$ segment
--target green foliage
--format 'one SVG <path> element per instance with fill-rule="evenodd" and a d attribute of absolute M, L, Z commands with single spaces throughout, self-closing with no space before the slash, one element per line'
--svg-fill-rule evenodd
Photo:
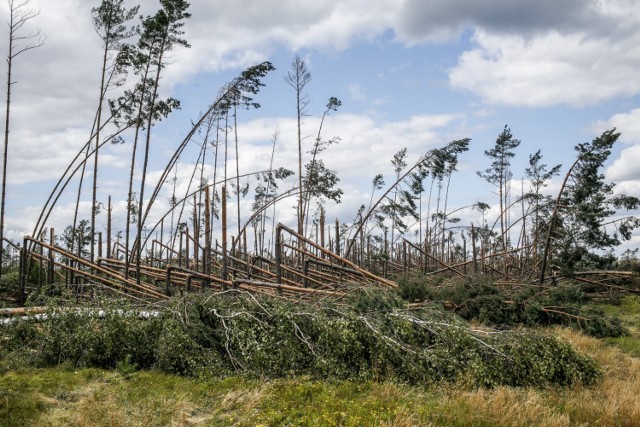
<path fill-rule="evenodd" d="M 351 309 L 364 314 L 372 312 L 387 312 L 394 309 L 398 309 L 404 307 L 404 301 L 392 290 L 359 288 L 351 292 L 341 299 L 341 303 L 347 304 Z"/>
<path fill-rule="evenodd" d="M 409 286 L 400 281 L 402 296 L 412 289 L 420 289 L 424 297 L 421 299 L 444 303 L 465 320 L 476 320 L 490 326 L 505 327 L 520 325 L 531 327 L 537 326 L 560 325 L 570 326 L 594 337 L 616 337 L 628 334 L 618 318 L 608 316 L 601 310 L 591 307 L 586 307 L 587 300 L 584 288 L 579 285 L 570 283 L 554 287 L 543 287 L 523 284 L 515 290 L 509 292 L 482 278 L 475 277 L 450 282 L 442 286 L 428 285 L 424 282 L 421 287 L 419 278 L 414 279 Z"/>
<path fill-rule="evenodd" d="M 18 353 L 30 355 L 25 363 L 40 366 L 52 366 L 63 363 L 78 366 L 129 369 L 134 366 L 141 369 L 156 368 L 168 373 L 187 375 L 225 376 L 231 374 L 273 378 L 307 374 L 314 378 L 373 380 L 390 379 L 404 383 L 425 384 L 460 380 L 477 385 L 530 385 L 590 383 L 599 378 L 599 371 L 593 362 L 557 339 L 529 331 L 485 333 L 473 330 L 457 316 L 439 309 L 423 308 L 407 310 L 394 293 L 368 290 L 354 293 L 346 299 L 332 304 L 293 303 L 282 299 L 233 291 L 191 297 L 176 302 L 160 316 L 140 319 L 131 308 L 110 308 L 102 312 L 54 309 L 48 313 L 49 319 L 39 324 L 35 320 L 15 322 L 0 329 L 3 357 L 12 358 Z M 540 357 L 560 353 L 562 358 Z"/>
<path fill-rule="evenodd" d="M 640 261 L 638 258 L 638 253 L 640 248 L 635 248 L 634 250 L 628 249 L 623 252 L 617 261 L 616 268 L 620 270 L 627 271 L 631 271 L 635 273 L 640 274 Z"/>
<path fill-rule="evenodd" d="M 19 320 L 0 328 L 0 337 L 3 341 L 1 356 L 21 359 L 29 364 L 40 366 L 52 366 L 63 363 L 68 363 L 74 366 L 88 366 L 112 369 L 116 368 L 118 363 L 126 361 L 141 368 L 151 368 L 155 360 L 154 348 L 159 337 L 162 324 L 161 319 L 153 317 L 144 321 L 139 321 L 136 313 L 122 307 L 99 310 L 93 309 L 72 309 L 53 306 L 44 314 L 31 316 L 29 320 Z"/>
<path fill-rule="evenodd" d="M 88 248 L 90 245 L 92 240 L 91 231 L 89 220 L 83 219 L 76 225 L 75 229 L 72 225 L 66 227 L 60 239 L 63 244 L 69 251 L 82 257 L 88 257 L 90 252 Z"/>
<path fill-rule="evenodd" d="M 198 341 L 189 335 L 189 330 L 180 323 L 174 319 L 167 319 L 162 326 L 160 334 L 162 338 L 156 345 L 155 352 L 155 360 L 153 367 L 167 373 L 182 375 L 191 375 L 199 373 L 205 366 L 217 366 L 221 369 L 223 362 L 216 359 L 217 353 L 211 352 L 197 342 Z"/>
<path fill-rule="evenodd" d="M 512 177 L 512 173 L 510 169 L 511 160 L 515 155 L 514 150 L 520 145 L 521 141 L 513 138 L 509 127 L 505 125 L 504 129 L 498 137 L 493 148 L 484 152 L 487 157 L 492 160 L 491 167 L 483 171 L 477 172 L 478 176 L 482 178 L 497 188 L 497 193 L 499 197 L 499 204 L 500 210 L 499 214 L 500 230 L 500 238 L 504 249 L 508 244 L 508 237 L 505 233 L 507 226 L 507 213 L 509 204 L 508 197 L 508 183 Z"/>
<path fill-rule="evenodd" d="M 436 286 L 438 285 L 434 283 L 429 283 L 419 276 L 403 276 L 397 279 L 398 289 L 399 294 L 402 299 L 409 302 L 423 302 L 430 298 L 431 294 L 427 287 Z"/>
<path fill-rule="evenodd" d="M 551 224 L 554 247 L 554 262 L 568 271 L 573 271 L 579 268 L 589 268 L 593 257 L 589 253 L 592 249 L 607 250 L 621 244 L 621 241 L 630 239 L 634 229 L 640 226 L 640 220 L 634 216 L 622 217 L 619 211 L 623 209 L 627 211 L 637 209 L 640 205 L 640 201 L 637 197 L 624 195 L 614 195 L 615 183 L 607 182 L 601 170 L 611 154 L 613 146 L 621 135 L 612 128 L 588 143 L 578 144 L 575 148 L 578 158 L 569 173 L 566 187 L 560 197 L 559 211 Z"/>
<path fill-rule="evenodd" d="M 323 159 L 313 159 L 304 166 L 306 171 L 305 177 L 303 179 L 303 185 L 308 193 L 308 197 L 313 197 L 317 198 L 324 197 L 339 203 L 343 192 L 337 185 L 340 180 L 335 171 L 328 169 L 325 165 Z"/>
<path fill-rule="evenodd" d="M 481 372 L 477 374 L 484 382 L 484 386 L 507 385 L 512 386 L 529 385 L 533 386 L 544 384 L 573 385 L 577 382 L 592 383 L 598 376 L 598 368 L 593 360 L 585 356 L 578 355 L 570 345 L 550 335 L 541 335 L 519 331 L 508 332 L 508 338 L 501 341 L 496 349 L 503 353 L 505 357 L 498 358 L 490 371 L 486 371 L 482 365 L 474 368 Z"/>
<path fill-rule="evenodd" d="M 128 23 L 138 15 L 139 5 L 128 9 L 123 6 L 124 0 L 102 0 L 101 4 L 97 7 L 92 8 L 91 13 L 94 27 L 100 38 L 102 39 L 104 51 L 107 52 L 115 51 L 116 55 L 111 73 L 110 79 L 126 73 L 126 52 L 131 47 L 126 44 L 126 40 L 136 32 L 131 28 Z M 125 82 L 116 78 L 114 85 L 120 85 Z M 107 62 L 103 66 L 108 67 Z"/>
<path fill-rule="evenodd" d="M 19 285 L 19 270 L 12 270 L 10 271 L 4 272 L 0 278 L 0 293 L 10 293 L 15 295 Z"/>
<path fill-rule="evenodd" d="M 324 198 L 340 203 L 343 192 L 337 185 L 340 180 L 335 171 L 327 168 L 322 159 L 318 159 L 318 155 L 330 146 L 339 142 L 340 138 L 336 137 L 326 140 L 321 139 L 321 134 L 325 119 L 332 111 L 335 112 L 342 104 L 338 98 L 334 97 L 330 97 L 322 116 L 317 136 L 311 151 L 312 158 L 304 167 L 306 172 L 302 180 L 303 187 L 305 191 L 305 210 L 308 209 L 309 201 L 313 198 L 319 199 L 319 203 Z"/>
<path fill-rule="evenodd" d="M 456 170 L 458 162 L 458 156 L 467 151 L 471 140 L 470 138 L 466 138 L 452 141 L 443 148 L 432 150 L 432 157 L 429 163 L 428 167 L 430 170 L 432 178 L 436 179 L 437 181 L 442 182 L 446 177 L 451 175 Z"/>
<path fill-rule="evenodd" d="M 142 368 L 151 368 L 155 360 L 154 350 L 161 326 L 160 320 L 138 321 L 135 315 L 117 310 L 104 310 L 104 317 L 95 312 L 87 312 L 67 310 L 63 311 L 56 310 L 48 313 L 53 318 L 38 326 L 39 333 L 36 348 L 39 352 L 40 363 L 45 366 L 51 366 L 61 363 L 70 363 L 74 366 L 87 366 L 114 369 L 118 363 L 126 360 Z"/>
<path fill-rule="evenodd" d="M 308 376 L 251 379 L 244 376 L 208 375 L 197 378 L 184 378 L 155 371 L 133 371 L 138 368 L 129 360 L 119 362 L 115 371 L 74 368 L 68 364 L 56 368 L 0 370 L 0 425 L 17 426 L 86 425 L 166 425 L 264 426 L 290 425 L 321 426 L 438 425 L 446 426 L 491 425 L 553 425 L 560 419 L 579 425 L 591 425 L 596 419 L 600 425 L 636 425 L 637 360 L 594 340 L 563 329 L 559 335 L 575 341 L 601 363 L 606 364 L 607 376 L 601 383 L 591 387 L 560 388 L 546 386 L 535 389 L 502 387 L 485 389 L 497 384 L 510 384 L 514 379 L 540 375 L 559 384 L 589 370 L 589 359 L 575 360 L 570 346 L 547 336 L 521 330 L 507 334 L 486 330 L 482 336 L 476 332 L 477 337 L 505 355 L 500 366 L 487 370 L 483 361 L 484 353 L 470 364 L 473 374 L 454 384 L 408 385 L 387 381 L 362 381 L 318 380 Z M 190 301 L 176 303 L 167 320 L 198 340 L 205 339 L 198 317 L 198 307 L 211 306 Z M 640 299 L 628 296 L 614 304 L 601 305 L 607 314 L 620 316 L 631 325 L 639 325 Z M 637 338 L 610 338 L 605 341 L 638 356 Z M 347 334 L 350 329 L 348 325 L 339 333 L 348 338 L 334 350 L 343 353 L 352 343 Z M 190 327 L 181 323 L 177 311 L 188 315 Z M 491 335 L 500 336 L 501 347 L 485 338 Z M 483 345 L 490 359 L 496 352 Z M 551 340 L 542 347 L 538 341 Z M 0 352 L 4 351 L 4 342 L 0 342 Z"/>
<path fill-rule="evenodd" d="M 513 138 L 510 128 L 506 124 L 503 130 L 496 140 L 494 147 L 489 150 L 485 150 L 484 154 L 492 160 L 491 168 L 489 168 L 484 171 L 478 172 L 478 176 L 497 187 L 503 186 L 511 178 L 512 174 L 509 169 L 510 165 L 510 161 L 515 155 L 514 150 L 520 145 L 521 141 Z"/>
<path fill-rule="evenodd" d="M 607 342 L 636 357 L 640 357 L 640 298 L 636 295 L 627 295 L 623 297 L 611 298 L 604 304 L 598 304 L 595 307 L 610 316 L 614 316 L 618 318 L 629 328 L 630 334 L 625 336 L 605 338 Z"/>

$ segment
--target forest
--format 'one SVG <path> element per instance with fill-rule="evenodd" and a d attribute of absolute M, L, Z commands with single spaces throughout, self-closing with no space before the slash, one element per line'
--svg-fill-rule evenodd
<path fill-rule="evenodd" d="M 0 418 L 11 425 L 102 424 L 79 408 L 102 398 L 76 391 L 98 380 L 106 396 L 123 394 L 113 381 L 129 381 L 143 388 L 146 380 L 185 390 L 191 411 L 162 409 L 154 423 L 184 425 L 283 425 L 287 423 L 306 425 L 528 425 L 542 415 L 522 403 L 537 399 L 548 426 L 579 422 L 632 426 L 640 417 L 640 407 L 621 391 L 640 385 L 638 362 L 640 355 L 640 263 L 637 249 L 618 250 L 640 226 L 640 198 L 619 193 L 602 172 L 621 133 L 611 128 L 587 143 L 578 143 L 565 165 L 549 164 L 540 150 L 530 153 L 525 171 L 513 171 L 512 164 L 521 142 L 508 126 L 496 130 L 495 144 L 484 152 L 486 169 L 475 172 L 477 180 L 490 184 L 493 194 L 466 207 L 452 204 L 452 180 L 472 141 L 468 136 L 418 154 L 400 147 L 389 161 L 394 175 L 372 174 L 369 201 L 349 217 L 332 219 L 326 212 L 344 196 L 339 175 L 328 165 L 332 146 L 341 142 L 325 124 L 343 105 L 337 97 L 329 96 L 314 130 L 304 121 L 311 113 L 306 89 L 312 77 L 305 61 L 296 55 L 283 73 L 297 124 L 297 164 L 277 168 L 278 131 L 271 136 L 272 153 L 268 168 L 240 174 L 239 114 L 259 108 L 266 76 L 277 71 L 270 61 L 248 67 L 223 86 L 208 106 L 183 129 L 172 153 L 154 152 L 155 126 L 180 107 L 180 99 L 162 97 L 162 83 L 173 51 L 190 48 L 183 29 L 191 16 L 185 0 L 160 0 L 158 11 L 146 17 L 123 0 L 101 0 L 92 10 L 91 20 L 101 42 L 100 86 L 89 134 L 48 195 L 30 234 L 15 242 L 4 237 L 6 185 L 11 139 L 12 64 L 35 54 L 46 41 L 39 32 L 25 32 L 23 26 L 39 15 L 28 0 L 9 0 L 9 47 L 0 234 L 0 402 Z M 121 225 L 111 217 L 117 198 L 99 199 L 101 154 L 113 145 L 126 147 L 130 155 L 120 188 L 126 188 L 126 220 Z M 119 414 L 115 425 L 133 425 L 161 403 L 122 396 L 135 415 Z M 56 230 L 50 222 L 61 202 L 75 199 L 74 213 L 63 230 Z M 307 413 L 275 408 L 302 395 L 317 403 Z M 345 393 L 341 408 L 317 402 L 333 393 Z M 240 399 L 225 407 L 230 390 L 244 397 L 257 392 L 253 406 Z M 46 421 L 51 407 L 78 412 Z M 521 418 L 499 419 L 510 406 L 518 407 Z M 34 390 L 54 397 L 36 408 Z M 205 384 L 227 395 L 213 398 L 199 389 Z M 158 173 L 150 173 L 152 157 L 167 165 Z M 434 406 L 424 407 L 417 390 L 431 397 Z M 588 394 L 580 404 L 566 389 Z M 278 220 L 285 210 L 294 210 L 293 221 Z M 481 406 L 501 395 L 503 406 Z M 41 381 L 58 383 L 54 391 L 35 383 Z M 485 424 L 474 417 L 472 408 L 480 407 Z M 89 217 L 82 216 L 81 203 L 91 205 Z M 68 399 L 59 395 L 73 389 L 78 395 Z M 482 220 L 465 223 L 471 211 Z M 81 372 L 75 380 L 66 379 L 67 372 Z M 564 408 L 552 407 L 559 393 Z M 286 395 L 289 388 L 299 390 L 299 396 Z M 223 409 L 210 409 L 219 398 Z M 359 414 L 359 405 L 373 410 Z"/>

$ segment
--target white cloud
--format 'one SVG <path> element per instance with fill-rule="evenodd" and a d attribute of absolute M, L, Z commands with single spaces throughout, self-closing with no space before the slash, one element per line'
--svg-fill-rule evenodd
<path fill-rule="evenodd" d="M 457 64 L 449 70 L 449 80 L 452 87 L 473 93 L 489 104 L 534 107 L 565 105 L 581 107 L 620 97 L 630 97 L 640 93 L 640 82 L 636 76 L 640 63 L 640 12 L 635 1 L 623 0 L 566 0 L 560 8 L 557 1 L 495 0 L 472 2 L 461 0 L 436 0 L 430 1 L 408 0 L 403 3 L 395 28 L 398 40 L 408 43 L 455 41 L 466 28 L 472 30 L 475 46 L 460 55 Z"/>
<path fill-rule="evenodd" d="M 475 38 L 478 47 L 463 54 L 458 65 L 450 71 L 450 82 L 454 87 L 474 92 L 490 103 L 535 106 L 559 104 L 583 105 L 640 92 L 640 81 L 635 76 L 640 64 L 640 46 L 636 26 L 638 12 L 621 0 L 609 0 L 596 3 L 572 0 L 559 10 L 554 2 L 519 2 L 506 5 L 498 1 L 470 7 L 466 2 L 428 2 L 383 0 L 375 3 L 359 0 L 340 2 L 271 0 L 258 4 L 253 1 L 225 2 L 217 0 L 191 3 L 192 17 L 185 24 L 185 37 L 193 46 L 189 49 L 179 49 L 171 53 L 171 63 L 162 82 L 166 92 L 199 72 L 241 67 L 266 59 L 280 46 L 295 50 L 303 48 L 340 51 L 361 40 L 372 40 L 391 28 L 395 29 L 398 39 L 407 42 L 418 42 L 430 31 L 458 31 L 466 25 L 478 27 Z M 14 183 L 42 180 L 54 176 L 84 142 L 89 131 L 96 105 L 99 82 L 100 42 L 91 25 L 90 10 L 97 3 L 75 0 L 58 0 L 54 2 L 40 2 L 41 14 L 25 27 L 25 32 L 40 26 L 47 37 L 44 47 L 20 55 L 15 62 L 11 124 L 12 130 L 10 161 L 14 170 L 11 175 Z M 158 7 L 156 0 L 143 0 L 141 13 L 148 14 Z M 359 100 L 366 96 L 357 83 L 351 87 L 351 94 Z M 600 22 L 616 21 L 609 33 L 600 30 Z M 371 107 L 379 107 L 386 99 L 371 99 Z M 31 162 L 49 166 L 24 168 Z M 619 38 L 610 38 L 613 31 L 619 31 Z"/>
<path fill-rule="evenodd" d="M 624 149 L 621 153 L 619 158 L 614 161 L 612 165 L 608 167 L 605 173 L 607 178 L 612 181 L 629 180 L 640 180 L 640 145 L 636 145 Z"/>
<path fill-rule="evenodd" d="M 166 93 L 200 72 L 237 68 L 268 59 L 279 47 L 296 51 L 304 48 L 333 52 L 343 51 L 359 41 L 372 41 L 390 29 L 396 30 L 397 40 L 406 44 L 455 38 L 464 28 L 473 28 L 475 47 L 461 55 L 458 64 L 449 72 L 452 86 L 475 93 L 490 104 L 538 106 L 565 104 L 580 106 L 639 93 L 640 43 L 638 39 L 638 12 L 632 0 L 566 1 L 560 9 L 555 1 L 532 2 L 519 0 L 507 4 L 496 0 L 471 5 L 460 0 L 427 2 L 386 0 L 374 2 L 359 0 L 336 2 L 328 0 L 301 1 L 279 0 L 226 2 L 216 0 L 191 2 L 192 17 L 183 28 L 192 48 L 173 51 L 163 83 Z M 91 25 L 90 10 L 98 1 L 58 0 L 40 3 L 42 14 L 31 23 L 47 35 L 46 45 L 17 58 L 14 71 L 18 84 L 14 86 L 9 176 L 12 184 L 41 182 L 58 176 L 87 138 L 96 106 L 99 81 L 100 42 Z M 324 136 L 340 135 L 342 142 L 322 153 L 328 167 L 338 170 L 345 188 L 356 189 L 344 202 L 356 206 L 367 197 L 359 182 L 369 183 L 374 173 L 390 171 L 391 155 L 406 145 L 413 156 L 450 140 L 471 135 L 455 133 L 462 126 L 457 115 L 424 116 L 418 115 L 393 122 L 381 121 L 365 114 L 335 114 L 327 121 Z M 292 118 L 263 118 L 240 126 L 242 173 L 265 169 L 270 159 L 269 137 L 278 124 L 282 132 L 277 151 L 278 165 L 296 165 L 295 126 Z M 105 195 L 120 192 L 114 213 L 122 221 L 123 188 L 128 177 L 127 165 L 130 147 L 113 147 L 105 151 L 102 164 L 116 169 L 123 177 L 121 181 L 105 175 L 101 190 Z M 636 111 L 610 119 L 626 135 L 640 135 Z M 623 177 L 635 176 L 626 157 L 638 159 L 635 148 L 611 166 Z M 29 209 L 12 214 L 13 231 L 32 223 L 33 216 Z M 307 143 L 313 141 L 318 118 L 306 118 Z M 157 7 L 157 0 L 143 0 L 143 13 L 149 14 Z M 58 212 L 64 225 L 69 208 L 65 202 Z M 385 102 L 370 94 L 372 107 Z M 491 108 L 478 108 L 479 114 L 491 114 Z M 406 64 L 400 64 L 387 74 L 388 78 Z M 363 95 L 354 85 L 352 94 L 356 97 Z M 5 13 L 6 2 L 0 8 Z"/>
<path fill-rule="evenodd" d="M 632 196 L 640 197 L 640 179 L 636 180 L 629 180 L 617 182 L 616 187 L 615 185 L 614 192 L 617 194 L 624 194 Z"/>
<path fill-rule="evenodd" d="M 620 141 L 628 146 L 621 151 L 618 158 L 613 160 L 613 163 L 606 169 L 605 174 L 608 180 L 617 181 L 616 191 L 632 195 L 640 195 L 640 149 L 640 107 L 625 113 L 619 113 L 606 120 L 598 121 L 591 126 L 591 130 L 596 134 L 615 127 L 617 131 L 621 133 Z"/>
<path fill-rule="evenodd" d="M 370 179 L 376 174 L 392 170 L 390 161 L 394 153 L 403 147 L 407 147 L 413 161 L 427 150 L 448 142 L 449 134 L 461 118 L 456 115 L 421 115 L 394 122 L 381 122 L 368 115 L 339 113 L 328 117 L 323 127 L 322 139 L 328 139 L 338 135 L 340 142 L 327 148 L 321 155 L 329 167 L 337 170 L 340 177 L 356 179 Z M 271 146 L 266 143 L 276 127 L 280 128 L 280 135 L 276 149 L 276 164 L 286 165 L 292 170 L 297 163 L 297 148 L 295 118 L 264 118 L 243 124 L 239 129 L 241 144 L 242 171 L 262 170 L 267 167 L 271 152 Z M 303 163 L 308 161 L 319 123 L 318 117 L 310 117 L 305 120 L 303 136 L 306 134 Z M 450 139 L 462 137 L 457 134 Z"/>
<path fill-rule="evenodd" d="M 436 0 L 427 2 L 408 0 L 404 4 L 395 27 L 398 40 L 408 43 L 455 41 L 465 29 L 472 30 L 475 46 L 461 54 L 456 65 L 449 70 L 449 79 L 452 87 L 474 93 L 490 104 L 517 106 L 540 107 L 564 104 L 581 107 L 620 97 L 632 96 L 640 93 L 640 83 L 635 75 L 640 65 L 640 14 L 636 2 L 625 0 L 566 0 L 560 8 L 555 0 L 544 0 L 533 2 L 524 0 L 469 2 L 461 0 Z"/>
<path fill-rule="evenodd" d="M 217 1 L 193 2 L 190 10 L 193 16 L 185 27 L 186 36 L 193 48 L 176 53 L 177 65 L 170 73 L 179 78 L 184 78 L 197 72 L 242 67 L 264 60 L 280 45 L 294 51 L 304 48 L 332 51 L 346 50 L 355 40 L 370 40 L 382 34 L 384 30 L 391 27 L 398 7 L 395 1 L 387 0 L 376 2 L 375 7 L 366 1 L 358 0 L 335 2 L 329 0 L 311 1 L 292 1 L 270 0 L 258 3 L 250 0 L 227 2 Z"/>
<path fill-rule="evenodd" d="M 449 77 L 451 85 L 455 88 L 467 90 L 474 93 L 490 104 L 500 104 L 516 106 L 541 107 L 563 104 L 579 107 L 596 104 L 620 96 L 625 97 L 640 93 L 640 81 L 634 77 L 640 65 L 640 31 L 612 43 L 608 38 L 595 38 L 579 33 L 568 35 L 552 32 L 528 40 L 518 35 L 495 35 L 479 29 L 473 38 L 479 47 L 462 53 L 457 65 L 450 70 Z"/>
<path fill-rule="evenodd" d="M 613 116 L 610 119 L 596 122 L 592 127 L 592 130 L 596 133 L 600 133 L 604 131 L 615 127 L 621 133 L 620 140 L 626 144 L 640 144 L 640 108 L 636 108 L 627 113 L 620 113 Z"/>

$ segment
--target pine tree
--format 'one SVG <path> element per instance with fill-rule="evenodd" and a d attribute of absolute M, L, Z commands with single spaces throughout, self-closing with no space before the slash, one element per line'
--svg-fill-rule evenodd
<path fill-rule="evenodd" d="M 100 138 L 100 130 L 102 126 L 102 116 L 104 103 L 107 93 L 111 88 L 121 86 L 124 82 L 122 76 L 127 72 L 126 54 L 129 47 L 124 41 L 135 34 L 133 30 L 128 24 L 138 13 L 139 5 L 128 9 L 123 6 L 124 0 L 103 0 L 99 7 L 92 8 L 92 18 L 94 27 L 102 42 L 103 53 L 101 67 L 101 80 L 95 126 L 95 144 L 92 195 L 91 228 L 92 240 L 96 234 L 96 216 L 98 208 L 97 195 L 97 186 Z M 90 260 L 94 261 L 94 241 L 92 241 L 90 251 Z"/>
<path fill-rule="evenodd" d="M 77 252 L 78 256 L 83 257 L 88 257 L 90 253 L 88 248 L 91 244 L 92 238 L 89 222 L 87 219 L 83 219 L 75 226 L 69 225 L 64 230 L 60 239 L 69 252 Z"/>
<path fill-rule="evenodd" d="M 640 219 L 634 215 L 624 217 L 619 215 L 620 210 L 635 210 L 640 208 L 640 201 L 638 197 L 621 194 L 614 196 L 615 183 L 607 182 L 604 175 L 600 171 L 610 155 L 612 147 L 621 135 L 613 129 L 605 132 L 591 142 L 578 144 L 575 148 L 578 156 L 565 178 L 556 202 L 555 208 L 549 222 L 541 273 L 540 282 L 544 282 L 548 257 L 553 256 L 554 262 L 566 272 L 570 272 L 579 267 L 589 267 L 589 261 L 597 258 L 593 250 L 607 250 L 620 245 L 623 240 L 629 240 L 634 229 L 640 227 Z"/>
<path fill-rule="evenodd" d="M 291 64 L 291 69 L 285 78 L 285 83 L 294 89 L 296 98 L 297 134 L 298 156 L 298 181 L 299 191 L 297 211 L 298 221 L 297 233 L 303 234 L 304 214 L 303 176 L 302 171 L 303 167 L 302 156 L 302 118 L 306 113 L 306 108 L 309 102 L 304 90 L 306 86 L 311 80 L 311 75 L 307 68 L 305 63 L 297 54 Z"/>
<path fill-rule="evenodd" d="M 182 0 L 160 0 L 161 7 L 154 15 L 145 17 L 142 21 L 142 27 L 136 49 L 132 50 L 129 58 L 139 79 L 133 90 L 125 92 L 125 95 L 118 100 L 118 107 L 123 112 L 121 116 L 135 129 L 130 170 L 126 229 L 125 238 L 127 265 L 131 263 L 131 255 L 129 250 L 130 230 L 133 215 L 137 212 L 137 225 L 136 244 L 132 249 L 136 250 L 136 265 L 138 270 L 141 255 L 142 219 L 145 186 L 151 138 L 151 129 L 154 124 L 167 116 L 175 109 L 179 108 L 180 102 L 175 98 L 157 99 L 162 72 L 166 65 L 166 54 L 177 46 L 189 47 L 187 41 L 182 38 L 184 21 L 192 15 L 186 12 L 190 4 Z M 138 142 L 142 131 L 146 131 L 140 190 L 137 197 L 137 206 L 134 205 L 133 179 Z M 116 109 L 116 102 L 111 102 L 112 111 Z M 124 273 L 128 277 L 128 267 Z"/>
<path fill-rule="evenodd" d="M 180 104 L 178 100 L 171 98 L 164 100 L 158 100 L 158 91 L 162 71 L 165 67 L 166 54 L 176 46 L 189 47 L 188 42 L 180 37 L 185 33 L 181 29 L 184 25 L 184 21 L 192 16 L 186 12 L 190 4 L 182 0 L 161 0 L 161 9 L 152 17 L 148 17 L 143 21 L 144 35 L 141 39 L 140 48 L 148 54 L 148 59 L 155 72 L 151 85 L 152 89 L 146 116 L 146 133 L 144 157 L 141 179 L 138 213 L 143 213 L 144 194 L 149 155 L 151 136 L 151 129 L 154 122 L 169 115 L 172 110 L 179 108 Z M 142 248 L 141 244 L 143 223 L 139 217 L 137 232 L 137 246 L 136 269 L 139 273 Z M 136 278 L 140 283 L 140 274 Z"/>
<path fill-rule="evenodd" d="M 547 185 L 550 180 L 559 174 L 561 165 L 556 165 L 549 169 L 547 165 L 542 162 L 542 155 L 540 149 L 537 152 L 529 156 L 529 165 L 525 170 L 525 178 L 529 181 L 530 189 L 524 196 L 533 210 L 533 220 L 531 221 L 532 229 L 530 233 L 533 238 L 532 247 L 532 252 L 534 257 L 533 263 L 537 263 L 538 247 L 542 229 L 548 222 L 549 217 L 553 208 L 553 202 L 550 196 L 543 195 L 542 191 Z"/>
<path fill-rule="evenodd" d="M 322 131 L 326 117 L 332 112 L 336 112 L 342 104 L 338 98 L 334 97 L 330 97 L 321 118 L 317 134 L 311 154 L 311 160 L 305 166 L 305 174 L 303 180 L 304 195 L 303 200 L 303 207 L 304 217 L 308 219 L 311 198 L 318 198 L 320 204 L 323 202 L 322 197 L 339 203 L 343 192 L 341 189 L 337 188 L 337 184 L 340 180 L 335 171 L 328 169 L 325 165 L 322 159 L 318 159 L 319 154 L 331 145 L 336 144 L 341 140 L 337 137 L 326 140 L 322 140 Z"/>
<path fill-rule="evenodd" d="M 391 243 L 395 243 L 395 237 L 394 235 L 397 226 L 402 234 L 406 230 L 406 226 L 402 220 L 402 216 L 404 216 L 405 210 L 403 209 L 404 205 L 398 202 L 399 193 L 402 196 L 402 192 L 399 185 L 395 187 L 393 200 L 390 200 L 390 203 L 386 205 L 385 213 L 390 216 L 392 221 L 391 228 Z M 391 162 L 394 167 L 394 172 L 396 176 L 396 180 L 399 180 L 401 172 L 407 165 L 406 161 L 407 155 L 407 148 L 405 147 L 394 154 Z"/>
<path fill-rule="evenodd" d="M 478 175 L 497 188 L 499 199 L 500 216 L 499 218 L 501 230 L 500 236 L 503 250 L 506 250 L 508 243 L 508 237 L 504 234 L 508 227 L 508 221 L 507 208 L 509 205 L 509 182 L 512 177 L 510 169 L 510 161 L 515 155 L 514 151 L 520 144 L 520 140 L 514 139 L 509 128 L 505 125 L 504 129 L 498 137 L 493 148 L 483 153 L 492 160 L 491 167 L 483 171 L 477 172 Z"/>

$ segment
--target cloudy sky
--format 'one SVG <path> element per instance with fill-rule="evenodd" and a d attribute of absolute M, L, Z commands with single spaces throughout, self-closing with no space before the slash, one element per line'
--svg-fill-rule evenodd
<path fill-rule="evenodd" d="M 304 59 L 313 77 L 307 88 L 309 104 L 303 130 L 309 147 L 317 132 L 319 118 L 330 95 L 341 99 L 343 106 L 326 121 L 322 135 L 342 140 L 322 154 L 326 165 L 339 173 L 344 194 L 342 205 L 327 204 L 328 215 L 349 222 L 360 205 L 369 202 L 373 175 L 381 172 L 390 182 L 393 172 L 390 161 L 394 153 L 407 146 L 411 161 L 429 149 L 455 139 L 471 137 L 471 150 L 461 158 L 460 171 L 451 182 L 452 203 L 460 207 L 480 200 L 494 205 L 497 201 L 491 187 L 475 176 L 475 171 L 486 169 L 490 162 L 483 155 L 506 124 L 522 143 L 513 162 L 514 181 L 522 179 L 528 155 L 541 148 L 547 165 L 564 164 L 564 173 L 575 158 L 573 147 L 614 126 L 623 134 L 605 171 L 608 178 L 619 183 L 616 189 L 640 197 L 640 8 L 637 0 L 563 0 L 561 8 L 556 0 L 487 0 L 480 2 L 460 0 L 346 0 L 338 2 L 331 0 L 192 0 L 190 10 L 192 17 L 184 27 L 191 48 L 174 50 L 162 81 L 162 93 L 181 99 L 183 108 L 152 130 L 153 144 L 148 182 L 154 184 L 168 158 L 191 127 L 190 123 L 214 100 L 219 88 L 247 66 L 269 59 L 277 69 L 265 79 L 266 86 L 257 98 L 263 108 L 239 114 L 240 174 L 268 169 L 272 135 L 279 130 L 274 165 L 293 168 L 296 163 L 295 97 L 283 80 L 295 54 Z M 100 74 L 100 41 L 91 25 L 90 12 L 99 0 L 31 0 L 42 13 L 28 24 L 41 29 L 47 40 L 43 47 L 25 53 L 15 59 L 8 175 L 6 235 L 15 240 L 32 230 L 36 217 L 58 177 L 88 137 L 96 107 Z M 105 204 L 108 195 L 113 196 L 115 222 L 122 227 L 131 144 L 105 149 L 99 176 L 99 200 Z M 60 201 L 49 224 L 60 229 L 72 222 L 74 181 Z M 179 186 L 190 176 L 196 158 L 187 154 L 180 159 Z M 142 13 L 150 14 L 159 6 L 156 0 L 141 0 Z M 84 191 L 82 217 L 88 217 L 90 191 Z M 281 207 L 280 220 L 290 222 L 296 212 Z M 6 3 L 2 1 L 0 18 L 8 20 Z M 639 235 L 625 247 L 640 247 Z M 3 56 L 7 51 L 6 36 L 0 47 Z M 166 193 L 157 210 L 166 207 Z M 100 228 L 104 228 L 105 215 L 100 215 Z"/>

